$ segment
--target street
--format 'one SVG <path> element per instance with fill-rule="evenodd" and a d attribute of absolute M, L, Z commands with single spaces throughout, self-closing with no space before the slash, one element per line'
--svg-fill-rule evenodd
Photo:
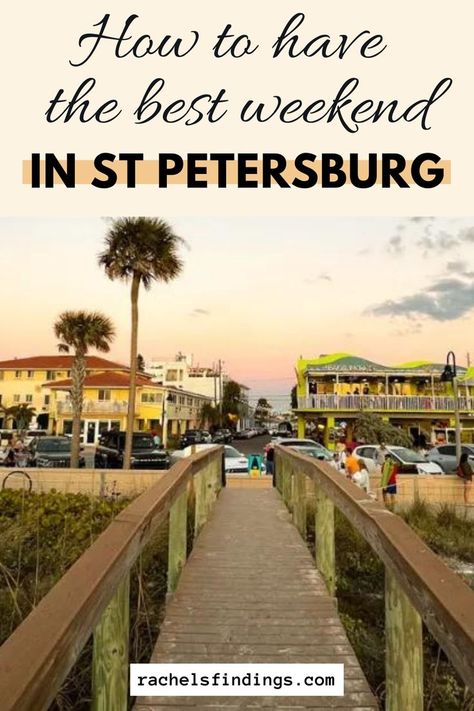
<path fill-rule="evenodd" d="M 267 434 L 262 436 L 257 437 L 247 440 L 241 440 L 237 439 L 232 441 L 231 445 L 240 452 L 246 455 L 252 454 L 256 454 L 263 455 L 264 447 L 270 442 L 271 438 Z"/>

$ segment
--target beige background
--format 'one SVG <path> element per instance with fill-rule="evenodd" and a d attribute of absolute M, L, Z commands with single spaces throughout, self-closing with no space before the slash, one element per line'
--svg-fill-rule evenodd
<path fill-rule="evenodd" d="M 1 48 L 3 75 L 1 210 L 2 215 L 72 215 L 161 214 L 171 217 L 180 214 L 392 214 L 472 215 L 472 59 L 469 50 L 474 14 L 471 3 L 464 0 L 452 4 L 401 0 L 396 4 L 370 0 L 324 3 L 274 0 L 271 4 L 245 0 L 237 4 L 206 1 L 164 3 L 89 0 L 81 5 L 50 0 L 47 4 L 10 4 L 6 10 Z M 177 185 L 162 191 L 153 186 L 140 186 L 133 191 L 119 186 L 107 191 L 84 186 L 69 191 L 64 188 L 33 190 L 22 185 L 22 161 L 35 152 L 53 151 L 59 156 L 72 151 L 81 159 L 90 159 L 100 152 L 139 151 L 152 160 L 158 152 L 281 152 L 291 159 L 301 151 L 342 153 L 396 151 L 410 158 L 424 151 L 433 151 L 452 162 L 452 183 L 430 191 L 419 188 L 357 190 L 351 187 L 335 190 L 219 190 L 215 188 L 193 191 Z M 269 98 L 274 94 L 306 100 L 330 99 L 345 80 L 353 75 L 362 79 L 358 94 L 361 98 L 399 99 L 407 103 L 427 96 L 442 77 L 453 76 L 454 88 L 431 110 L 432 131 L 422 131 L 417 124 L 362 124 L 358 134 L 348 134 L 337 124 L 243 124 L 237 120 L 238 109 L 246 98 Z M 82 56 L 76 40 L 107 12 L 111 12 L 110 29 L 120 32 L 126 17 L 134 11 L 141 16 L 131 28 L 157 38 L 198 28 L 202 39 L 192 54 L 183 59 L 114 59 L 111 43 L 100 48 L 92 60 L 79 69 L 70 67 L 67 59 Z M 291 14 L 303 10 L 308 18 L 299 33 L 308 40 L 318 34 L 355 34 L 365 29 L 382 33 L 390 47 L 378 58 L 366 61 L 351 53 L 346 60 L 313 58 L 271 60 L 271 46 Z M 217 125 L 164 125 L 159 119 L 142 126 L 134 126 L 132 113 L 151 79 L 162 76 L 168 85 L 162 93 L 169 101 L 227 88 L 232 107 L 228 116 Z M 124 113 L 108 125 L 47 124 L 43 116 L 49 100 L 61 86 L 70 96 L 82 80 L 92 75 L 97 78 L 96 99 L 119 98 Z M 262 47 L 255 55 L 239 60 L 228 58 L 216 61 L 210 53 L 216 34 L 230 21 L 238 32 L 250 32 Z"/>

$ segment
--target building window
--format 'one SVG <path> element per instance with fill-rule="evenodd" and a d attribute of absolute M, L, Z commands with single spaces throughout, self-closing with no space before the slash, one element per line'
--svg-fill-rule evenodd
<path fill-rule="evenodd" d="M 49 405 L 50 403 L 50 396 L 49 394 L 44 396 L 44 405 Z"/>
<path fill-rule="evenodd" d="M 188 406 L 192 406 L 193 404 L 193 399 L 189 397 L 187 399 L 187 404 Z"/>
<path fill-rule="evenodd" d="M 18 370 L 16 371 L 15 372 L 15 377 L 16 379 L 20 379 L 22 374 L 22 371 Z"/>
<path fill-rule="evenodd" d="M 32 370 L 28 370 L 27 373 L 27 377 L 28 379 L 32 379 L 34 376 L 34 371 Z"/>
<path fill-rule="evenodd" d="M 54 371 L 50 370 L 48 370 L 46 374 L 46 377 L 47 381 L 51 381 L 56 379 L 56 376 Z"/>
<path fill-rule="evenodd" d="M 185 400 L 184 396 L 179 396 L 179 400 L 178 400 L 180 405 L 184 405 L 185 404 Z"/>
<path fill-rule="evenodd" d="M 18 394 L 14 394 L 13 397 L 13 402 L 15 403 L 19 403 L 20 401 L 20 395 Z"/>
<path fill-rule="evenodd" d="M 178 379 L 178 371 L 175 369 L 171 369 L 166 372 L 166 380 L 170 382 L 176 382 Z"/>
<path fill-rule="evenodd" d="M 31 394 L 27 394 L 25 397 L 25 402 L 28 403 L 32 403 L 33 399 L 33 395 Z"/>
<path fill-rule="evenodd" d="M 99 401 L 109 401 L 111 398 L 111 390 L 99 389 L 98 393 L 98 397 Z"/>
<path fill-rule="evenodd" d="M 141 398 L 141 402 L 146 403 L 156 403 L 160 402 L 161 399 L 159 394 L 155 393 L 142 393 Z"/>

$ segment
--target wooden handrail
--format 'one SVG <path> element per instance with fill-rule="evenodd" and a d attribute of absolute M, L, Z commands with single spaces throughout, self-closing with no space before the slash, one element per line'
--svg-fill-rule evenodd
<path fill-rule="evenodd" d="M 173 504 L 186 489 L 189 482 L 210 465 L 218 464 L 220 482 L 221 447 L 215 447 L 181 460 L 162 476 L 158 482 L 119 513 L 109 526 L 72 566 L 0 648 L 0 695 L 2 711 L 37 711 L 48 708 L 121 583 L 150 539 L 165 520 Z"/>
<path fill-rule="evenodd" d="M 421 539 L 406 522 L 371 498 L 329 465 L 290 450 L 286 447 L 276 446 L 276 467 L 282 466 L 307 476 L 342 513 L 370 545 L 384 563 L 386 568 L 397 582 L 434 637 L 448 656 L 465 683 L 474 691 L 474 592 Z"/>

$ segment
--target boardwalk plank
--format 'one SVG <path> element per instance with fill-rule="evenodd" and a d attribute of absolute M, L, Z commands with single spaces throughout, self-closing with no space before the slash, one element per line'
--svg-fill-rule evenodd
<path fill-rule="evenodd" d="M 254 709 L 333 709 L 367 711 L 378 708 L 337 614 L 336 601 L 329 595 L 309 553 L 274 489 L 224 489 L 209 521 L 202 531 L 182 574 L 177 590 L 170 603 L 151 662 L 159 663 L 345 663 L 345 697 L 205 697 L 159 698 L 145 697 L 137 698 L 136 711 L 167 711 Z"/>

